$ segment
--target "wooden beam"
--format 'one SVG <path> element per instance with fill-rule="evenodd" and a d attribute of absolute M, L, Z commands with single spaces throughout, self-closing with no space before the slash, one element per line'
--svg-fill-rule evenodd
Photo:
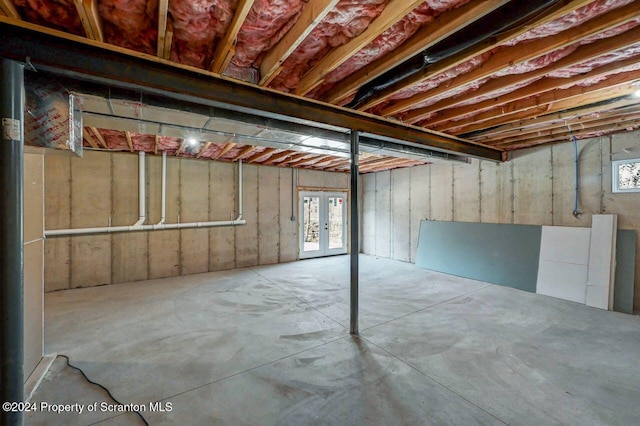
<path fill-rule="evenodd" d="M 619 126 L 624 127 L 624 123 L 640 119 L 640 111 L 636 110 L 628 114 L 623 114 L 617 113 L 610 115 L 591 117 L 569 123 L 556 123 L 554 126 L 544 130 L 540 130 L 526 134 L 508 138 L 499 139 L 493 142 L 496 146 L 506 146 L 531 141 L 536 143 L 541 140 L 553 140 L 559 136 L 564 137 L 570 129 L 580 131 L 591 129 L 598 127 L 612 126 Z"/>
<path fill-rule="evenodd" d="M 2 14 L 10 18 L 18 20 L 21 20 L 21 17 L 19 13 L 12 0 L 0 0 L 0 10 L 4 13 Z"/>
<path fill-rule="evenodd" d="M 100 16 L 96 0 L 74 0 L 74 3 L 84 29 L 86 34 L 87 38 L 101 42 L 104 42 L 104 37 L 102 20 Z"/>
<path fill-rule="evenodd" d="M 197 159 L 201 158 L 205 152 L 212 144 L 212 142 L 207 142 L 203 145 L 201 145 L 202 147 L 196 156 Z"/>
<path fill-rule="evenodd" d="M 332 156 L 326 155 L 319 155 L 315 154 L 317 155 L 311 158 L 297 163 L 295 167 L 301 167 L 314 165 L 314 164 L 325 160 L 329 158 L 332 158 Z"/>
<path fill-rule="evenodd" d="M 237 161 L 244 158 L 245 157 L 258 148 L 257 146 L 253 146 L 249 145 L 251 146 L 247 146 L 240 151 L 231 161 Z"/>
<path fill-rule="evenodd" d="M 568 78 L 546 78 L 535 82 L 513 92 L 473 104 L 440 112 L 433 116 L 429 117 L 428 124 L 429 127 L 455 119 L 473 113 L 477 113 L 498 107 L 507 103 L 527 98 L 572 84 L 576 85 L 592 79 L 598 79 L 622 72 L 626 67 L 637 63 L 637 58 L 633 57 L 625 60 L 616 62 L 596 68 L 589 72 L 581 74 Z M 632 72 L 624 75 L 632 75 Z"/>
<path fill-rule="evenodd" d="M 134 147 L 132 139 L 131 132 L 126 131 L 125 134 L 127 142 L 130 152 L 134 152 Z"/>
<path fill-rule="evenodd" d="M 108 149 L 109 149 L 108 145 L 106 141 L 99 131 L 96 127 L 90 127 L 90 129 L 98 141 L 99 141 L 103 148 Z"/>
<path fill-rule="evenodd" d="M 572 99 L 578 97 L 583 97 L 587 94 L 605 90 L 616 96 L 622 96 L 615 88 L 619 86 L 627 85 L 640 79 L 640 70 L 617 74 L 605 80 L 589 86 L 576 85 L 567 89 L 557 89 L 544 92 L 542 91 L 536 96 L 501 105 L 494 109 L 483 112 L 467 118 L 455 121 L 448 121 L 438 126 L 431 127 L 432 129 L 440 131 L 446 131 L 454 128 L 457 129 L 472 125 L 477 125 L 492 120 L 498 116 L 503 117 L 522 111 Z M 622 94 L 626 94 L 626 89 Z"/>
<path fill-rule="evenodd" d="M 154 155 L 158 155 L 159 137 L 160 137 L 159 135 L 155 135 L 154 146 Z"/>
<path fill-rule="evenodd" d="M 580 128 L 575 128 L 570 131 L 568 129 L 563 133 L 556 134 L 552 137 L 543 137 L 522 142 L 516 142 L 508 144 L 504 144 L 503 148 L 507 150 L 513 150 L 526 148 L 534 146 L 556 142 L 569 141 L 572 137 L 583 138 L 595 133 L 601 133 L 606 134 L 637 130 L 640 126 L 640 120 L 638 119 L 620 123 L 611 123 L 599 126 Z"/>
<path fill-rule="evenodd" d="M 340 0 L 309 0 L 304 6 L 300 15 L 296 22 L 288 32 L 264 55 L 260 67 L 261 78 L 259 84 L 266 85 L 278 74 L 282 64 L 334 7 Z"/>
<path fill-rule="evenodd" d="M 496 140 L 500 138 L 531 131 L 560 121 L 565 122 L 573 122 L 583 117 L 596 113 L 601 113 L 605 107 L 607 112 L 610 111 L 636 107 L 639 103 L 639 99 L 623 99 L 608 105 L 604 107 L 599 105 L 584 108 L 574 111 L 566 111 L 537 116 L 533 118 L 529 117 L 503 125 L 483 131 L 479 132 L 473 136 L 473 140 L 479 143 L 486 144 L 490 141 Z"/>
<path fill-rule="evenodd" d="M 235 53 L 235 48 L 237 41 L 237 36 L 255 0 L 239 0 L 232 21 L 221 40 L 218 41 L 214 55 L 211 71 L 215 73 L 222 74 Z"/>
<path fill-rule="evenodd" d="M 426 107 L 410 110 L 403 119 L 407 122 L 416 123 L 432 113 L 453 107 L 458 104 L 489 95 L 493 92 L 507 87 L 519 85 L 536 80 L 554 71 L 565 69 L 611 52 L 635 45 L 640 37 L 640 28 L 636 27 L 617 36 L 603 39 L 590 44 L 579 47 L 576 51 L 552 64 L 523 74 L 509 75 L 504 77 L 492 79 L 477 90 L 467 95 L 444 99 Z M 558 82 L 564 80 L 569 83 L 568 79 L 553 79 Z M 640 3 L 636 5 L 640 14 Z M 495 101 L 485 101 L 484 104 Z M 504 99 L 510 95 L 503 95 Z M 564 85 L 559 83 L 556 87 Z M 627 19 L 626 15 L 620 15 Z M 520 93 L 525 91 L 521 88 Z M 614 22 L 614 26 L 619 25 Z M 454 87 L 459 86 L 455 83 Z"/>
<path fill-rule="evenodd" d="M 303 153 L 297 153 L 299 154 L 295 154 L 289 158 L 279 163 L 278 162 L 278 166 L 289 166 L 305 159 L 310 157 L 314 155 L 315 154 Z"/>
<path fill-rule="evenodd" d="M 568 2 L 552 11 L 538 17 L 527 24 L 510 31 L 505 32 L 460 53 L 442 61 L 392 86 L 373 97 L 358 109 L 365 110 L 381 103 L 395 94 L 411 86 L 436 75 L 447 71 L 471 59 L 496 48 L 512 39 L 525 33 L 534 27 L 548 23 L 576 9 L 593 2 L 595 0 L 574 0 Z M 514 59 L 519 61 L 520 56 L 529 57 L 535 54 L 536 49 L 544 49 L 539 40 L 535 40 L 527 44 L 527 49 L 517 46 L 501 49 L 487 62 L 492 61 L 487 65 L 493 65 L 497 63 L 514 63 Z M 393 105 L 395 109 L 386 108 L 385 115 L 393 115 L 429 98 L 434 95 L 427 96 L 428 91 L 397 102 Z M 439 90 L 446 91 L 451 86 L 442 84 Z M 550 41 L 555 37 L 557 42 L 557 36 L 543 38 Z M 494 59 L 497 54 L 498 58 Z"/>
<path fill-rule="evenodd" d="M 325 95 L 324 100 L 331 103 L 337 103 L 354 94 L 360 87 L 412 57 L 432 46 L 508 2 L 510 0 L 486 0 L 480 2 L 474 1 L 455 9 L 449 10 L 441 14 L 432 22 L 424 26 L 408 40 L 388 54 L 369 64 L 340 81 Z"/>
<path fill-rule="evenodd" d="M 274 153 L 278 149 L 274 148 L 266 148 L 265 150 L 261 152 L 254 155 L 248 159 L 247 158 L 246 163 L 253 163 L 265 158 Z"/>
<path fill-rule="evenodd" d="M 98 148 L 98 146 L 94 140 L 94 139 L 93 135 L 89 132 L 87 128 L 85 128 L 87 127 L 83 128 L 83 134 L 84 140 L 85 140 L 94 148 Z"/>
<path fill-rule="evenodd" d="M 377 37 L 403 18 L 410 12 L 422 3 L 425 0 L 389 0 L 382 12 L 369 25 L 361 34 L 353 38 L 343 45 L 333 49 L 308 71 L 304 77 L 300 80 L 295 90 L 295 94 L 303 96 L 319 85 L 328 74 L 334 70 L 367 45 Z"/>
<path fill-rule="evenodd" d="M 554 120 L 539 126 L 524 128 L 520 133 L 504 136 L 488 141 L 487 143 L 499 144 L 503 141 L 508 141 L 513 142 L 533 138 L 553 132 L 558 129 L 566 129 L 568 126 L 581 128 L 595 122 L 602 122 L 606 121 L 611 122 L 622 121 L 627 119 L 632 116 L 640 115 L 640 102 L 637 105 L 625 108 L 617 109 L 607 112 L 576 117 L 561 121 Z"/>
<path fill-rule="evenodd" d="M 371 163 L 362 167 L 362 172 L 374 172 L 384 170 L 391 168 L 396 167 L 410 163 L 413 163 L 415 160 L 403 158 L 385 158 L 384 160 L 375 163 Z"/>
<path fill-rule="evenodd" d="M 344 160 L 342 157 L 336 157 L 332 156 L 329 158 L 313 164 L 314 167 L 327 167 L 332 164 L 334 163 L 341 162 Z"/>
<path fill-rule="evenodd" d="M 278 161 L 290 156 L 294 154 L 294 151 L 283 151 L 283 152 L 277 154 L 273 154 L 269 159 L 262 163 L 266 165 L 271 165 Z"/>
<path fill-rule="evenodd" d="M 168 0 L 158 0 L 158 26 L 157 49 L 157 56 L 165 59 L 169 59 L 172 40 L 172 27 L 168 27 Z"/>
<path fill-rule="evenodd" d="M 174 155 L 177 157 L 183 153 L 185 148 L 186 148 L 187 140 L 186 138 L 183 138 L 181 143 L 180 143 L 179 147 L 176 151 Z"/>
<path fill-rule="evenodd" d="M 540 115 L 563 111 L 604 101 L 631 94 L 635 92 L 638 88 L 628 83 L 627 85 L 590 92 L 577 96 L 551 103 L 541 107 L 523 110 L 519 110 L 509 114 L 504 114 L 485 121 L 469 125 L 460 130 L 451 131 L 454 134 L 459 134 L 477 131 L 488 128 L 520 120 L 524 118 L 535 117 Z"/>
<path fill-rule="evenodd" d="M 231 150 L 237 145 L 237 143 L 231 142 L 226 142 L 220 152 L 214 156 L 212 156 L 212 159 L 216 160 L 220 158 L 226 154 Z"/>

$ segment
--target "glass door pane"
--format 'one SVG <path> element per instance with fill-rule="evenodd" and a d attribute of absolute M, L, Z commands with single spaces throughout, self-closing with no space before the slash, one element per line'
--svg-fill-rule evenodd
<path fill-rule="evenodd" d="M 328 249 L 341 249 L 344 245 L 344 206 L 345 200 L 343 197 L 335 196 L 329 196 L 328 199 Z"/>
<path fill-rule="evenodd" d="M 303 248 L 304 252 L 320 250 L 320 196 L 303 196 L 303 226 L 302 230 Z"/>

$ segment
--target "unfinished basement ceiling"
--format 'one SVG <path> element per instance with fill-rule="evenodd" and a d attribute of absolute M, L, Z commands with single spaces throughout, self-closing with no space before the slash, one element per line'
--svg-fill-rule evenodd
<path fill-rule="evenodd" d="M 367 112 L 509 151 L 539 145 L 634 130 L 640 127 L 640 100 L 632 95 L 640 88 L 634 83 L 640 79 L 640 1 L 625 0 L 508 0 L 436 0 L 418 1 L 396 0 L 285 0 L 161 0 L 157 2 L 101 0 L 0 0 L 0 8 L 10 21 L 22 20 L 161 58 L 269 88 Z M 230 141 L 210 146 L 201 155 L 228 158 L 246 150 L 247 159 L 276 163 L 279 152 L 248 148 Z M 129 146 L 148 139 L 148 135 L 120 135 L 111 136 Z M 328 170 L 341 170 L 346 163 L 321 158 L 315 164 Z M 180 142 L 168 141 L 177 152 Z"/>

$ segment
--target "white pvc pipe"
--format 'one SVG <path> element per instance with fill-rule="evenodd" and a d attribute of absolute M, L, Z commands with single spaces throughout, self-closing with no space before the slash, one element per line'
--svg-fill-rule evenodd
<path fill-rule="evenodd" d="M 243 163 L 241 158 L 238 163 L 238 177 L 239 175 L 238 182 L 238 216 L 236 220 L 241 220 L 243 216 Z"/>
<path fill-rule="evenodd" d="M 145 152 L 141 151 L 139 153 L 139 220 L 132 226 L 139 226 L 143 224 L 146 220 L 146 177 L 145 156 Z"/>
<path fill-rule="evenodd" d="M 158 225 L 164 224 L 166 217 L 166 176 L 167 160 L 166 151 L 163 151 L 162 156 L 162 178 L 161 211 L 161 217 L 160 221 Z"/>
<path fill-rule="evenodd" d="M 135 232 L 140 231 L 166 230 L 173 229 L 212 227 L 246 225 L 246 220 L 242 219 L 243 209 L 243 186 L 242 161 L 240 160 L 238 164 L 238 174 L 239 178 L 238 187 L 238 216 L 235 220 L 223 221 L 198 222 L 169 224 L 161 223 L 153 225 L 144 225 L 139 223 L 129 226 L 117 226 L 86 228 L 46 230 L 45 237 L 93 234 L 104 233 Z M 165 166 L 163 173 L 164 186 L 166 191 L 166 168 Z M 166 196 L 163 196 L 163 212 L 165 208 Z M 142 203 L 140 203 L 141 211 L 146 214 Z M 145 191 L 141 186 L 140 194 L 145 195 Z M 166 156 L 163 163 L 166 166 Z"/>

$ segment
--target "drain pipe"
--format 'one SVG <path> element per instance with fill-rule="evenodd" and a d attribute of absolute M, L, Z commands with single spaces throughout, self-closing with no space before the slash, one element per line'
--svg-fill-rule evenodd
<path fill-rule="evenodd" d="M 162 164 L 161 197 L 161 220 L 155 225 L 164 225 L 166 218 L 166 176 L 167 160 L 166 151 L 162 151 Z"/>
<path fill-rule="evenodd" d="M 45 237 L 51 237 L 94 234 L 144 231 L 163 230 L 193 228 L 230 226 L 246 225 L 246 220 L 243 219 L 243 184 L 242 163 L 241 159 L 238 163 L 238 173 L 239 177 L 238 190 L 238 216 L 235 220 L 182 223 L 167 224 L 163 223 L 145 225 L 115 226 L 107 227 L 87 228 L 48 230 L 45 231 Z M 166 166 L 163 174 L 165 181 L 165 192 L 166 190 Z M 164 197 L 166 205 L 166 196 Z"/>
<path fill-rule="evenodd" d="M 138 227 L 143 225 L 146 220 L 146 177 L 145 156 L 145 152 L 141 151 L 139 153 L 139 218 L 137 222 L 132 227 Z"/>

